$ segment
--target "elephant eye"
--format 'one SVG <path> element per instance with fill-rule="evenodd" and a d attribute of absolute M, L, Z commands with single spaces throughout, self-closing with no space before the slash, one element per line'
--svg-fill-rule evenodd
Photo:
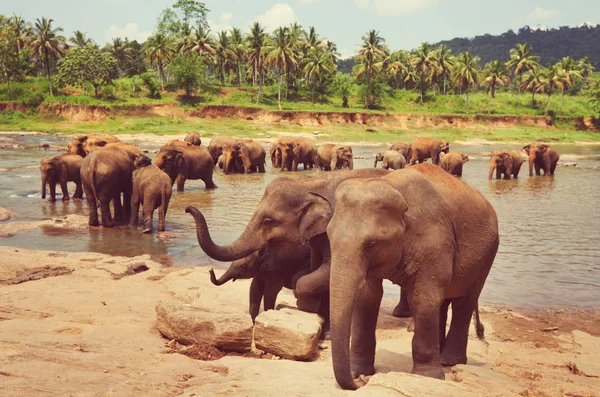
<path fill-rule="evenodd" d="M 376 240 L 369 240 L 367 243 L 367 248 L 371 249 L 374 248 L 377 244 Z"/>
<path fill-rule="evenodd" d="M 263 224 L 265 225 L 269 225 L 273 224 L 273 219 L 272 219 L 268 217 L 267 217 L 263 219 Z"/>

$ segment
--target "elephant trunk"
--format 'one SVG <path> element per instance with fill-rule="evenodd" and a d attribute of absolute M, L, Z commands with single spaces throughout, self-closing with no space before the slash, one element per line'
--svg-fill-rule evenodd
<path fill-rule="evenodd" d="M 374 168 L 377 168 L 378 159 L 376 158 L 374 162 Z"/>
<path fill-rule="evenodd" d="M 214 243 L 209 233 L 206 221 L 202 213 L 196 208 L 192 206 L 187 206 L 185 212 L 190 214 L 194 217 L 196 225 L 196 233 L 199 244 L 206 254 L 215 260 L 224 262 L 237 260 L 244 257 L 261 248 L 265 245 L 255 234 L 251 225 L 248 225 L 240 237 L 233 243 L 227 246 L 219 246 Z"/>
<path fill-rule="evenodd" d="M 353 170 L 353 155 L 351 154 L 348 161 L 348 168 L 349 170 Z"/>
<path fill-rule="evenodd" d="M 215 286 L 220 286 L 226 283 L 233 278 L 234 278 L 235 275 L 233 274 L 232 267 L 230 267 L 218 280 L 216 277 L 213 269 L 210 269 L 209 274 L 210 272 L 210 277 L 212 284 L 217 285 Z"/>
<path fill-rule="evenodd" d="M 529 153 L 529 176 L 533 176 L 533 168 L 536 157 L 536 153 L 534 151 L 531 151 L 530 155 Z"/>
<path fill-rule="evenodd" d="M 489 180 L 492 180 L 494 169 L 495 171 L 496 166 L 495 162 L 491 162 L 490 164 L 489 171 Z"/>
<path fill-rule="evenodd" d="M 42 199 L 45 199 L 46 197 L 47 178 L 44 174 L 42 177 Z"/>
<path fill-rule="evenodd" d="M 359 271 L 356 266 L 345 266 L 345 264 L 351 264 L 354 260 L 340 260 L 334 256 L 332 259 L 330 285 L 330 304 L 331 310 L 330 314 L 332 343 L 332 353 L 334 373 L 337 382 L 343 389 L 350 390 L 356 390 L 358 386 L 353 379 L 350 366 L 350 340 L 352 316 L 357 293 L 364 283 L 365 278 L 365 274 Z"/>

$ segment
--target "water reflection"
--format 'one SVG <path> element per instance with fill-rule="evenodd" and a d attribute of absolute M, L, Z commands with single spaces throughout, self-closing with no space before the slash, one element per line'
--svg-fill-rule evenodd
<path fill-rule="evenodd" d="M 520 183 L 519 179 L 503 180 L 505 179 L 495 180 L 489 180 L 488 186 L 488 190 L 489 194 L 496 195 L 510 195 L 516 193 Z"/>
<path fill-rule="evenodd" d="M 527 179 L 523 185 L 524 192 L 531 193 L 533 197 L 543 196 L 554 190 L 555 182 L 556 180 L 554 176 L 535 176 Z"/>
<path fill-rule="evenodd" d="M 68 201 L 62 201 L 58 196 L 58 191 L 57 193 L 57 201 L 53 203 L 46 200 L 39 199 L 42 213 L 44 217 L 58 217 L 65 216 L 71 214 L 83 214 L 84 201 L 77 199 L 72 199 Z"/>

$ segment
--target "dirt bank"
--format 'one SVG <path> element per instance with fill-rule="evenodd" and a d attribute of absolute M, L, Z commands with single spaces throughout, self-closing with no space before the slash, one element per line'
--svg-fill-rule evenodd
<path fill-rule="evenodd" d="M 146 256 L 127 258 L 91 253 L 74 253 L 39 251 L 0 247 L 0 378 L 3 396 L 42 395 L 141 395 L 149 396 L 202 395 L 280 396 L 284 390 L 289 396 L 336 395 L 353 395 L 338 389 L 333 378 L 329 342 L 325 342 L 318 359 L 308 363 L 227 355 L 215 361 L 201 361 L 173 352 L 155 328 L 155 306 L 158 301 L 174 301 L 238 312 L 246 311 L 249 282 L 241 280 L 222 287 L 211 286 L 206 268 L 164 268 Z M 482 316 L 486 326 L 487 341 L 483 343 L 472 336 L 469 348 L 469 364 L 447 369 L 445 382 L 410 375 L 411 362 L 410 343 L 412 335 L 406 331 L 407 321 L 389 316 L 394 302 L 384 302 L 378 324 L 377 373 L 357 395 L 382 396 L 396 395 L 415 396 L 437 395 L 444 396 L 596 396 L 599 389 L 600 317 L 596 312 L 521 312 L 484 306 Z M 283 293 L 278 301 L 295 302 L 289 293 Z"/>
<path fill-rule="evenodd" d="M 308 112 L 274 111 L 268 109 L 225 105 L 206 105 L 194 110 L 183 109 L 179 104 L 164 104 L 129 106 L 116 106 L 112 107 L 62 104 L 52 104 L 42 105 L 39 109 L 40 114 L 59 116 L 71 121 L 82 122 L 95 122 L 117 117 L 174 117 L 190 119 L 214 119 L 227 118 L 263 124 L 283 124 L 314 128 L 325 126 L 357 125 L 367 128 L 379 128 L 399 130 L 428 129 L 455 129 L 468 130 L 522 128 L 532 127 L 543 128 L 552 127 L 555 120 L 541 116 L 506 116 L 480 115 L 474 116 L 377 113 L 349 112 Z M 580 131 L 600 131 L 600 119 L 591 117 L 559 118 L 561 124 Z"/>

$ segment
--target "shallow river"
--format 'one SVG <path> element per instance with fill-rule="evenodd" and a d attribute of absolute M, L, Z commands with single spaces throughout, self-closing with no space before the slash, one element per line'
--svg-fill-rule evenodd
<path fill-rule="evenodd" d="M 507 147 L 519 150 L 518 146 L 462 146 L 454 144 L 450 150 L 468 152 L 470 160 L 463 169 L 463 180 L 480 190 L 495 207 L 500 223 L 501 243 L 497 257 L 483 292 L 482 302 L 532 307 L 557 306 L 600 309 L 600 146 L 555 145 L 561 155 L 561 162 L 577 162 L 577 167 L 558 167 L 554 178 L 528 177 L 527 163 L 523 163 L 519 180 L 503 181 L 487 181 L 489 151 Z M 187 181 L 184 193 L 173 193 L 167 217 L 167 232 L 165 236 L 145 235 L 126 227 L 110 229 L 93 228 L 86 232 L 71 232 L 36 229 L 7 238 L 0 238 L 0 245 L 44 250 L 89 251 L 128 256 L 148 254 L 163 264 L 190 266 L 212 264 L 216 267 L 228 266 L 208 258 L 198 246 L 192 219 L 183 209 L 188 205 L 195 205 L 205 214 L 214 240 L 222 245 L 235 240 L 245 227 L 269 182 L 281 174 L 268 168 L 266 174 L 230 175 L 215 174 L 214 179 L 219 189 L 205 191 L 202 181 Z M 87 216 L 87 203 L 77 200 L 64 203 L 59 200 L 54 204 L 41 200 L 39 169 L 39 159 L 56 154 L 50 150 L 0 150 L 0 205 L 20 215 L 15 221 L 38 220 L 75 213 Z M 68 139 L 48 136 L 0 136 L 0 143 L 16 143 L 35 148 L 44 143 L 65 146 Z M 373 154 L 385 147 L 354 147 L 354 154 L 365 158 L 355 160 L 355 169 L 373 167 Z M 398 288 L 387 284 L 386 295 L 398 295 Z M 319 171 L 300 172 L 286 176 L 317 175 Z M 144 148 L 157 149 L 158 145 L 135 142 Z M 70 192 L 75 185 L 69 184 Z"/>

